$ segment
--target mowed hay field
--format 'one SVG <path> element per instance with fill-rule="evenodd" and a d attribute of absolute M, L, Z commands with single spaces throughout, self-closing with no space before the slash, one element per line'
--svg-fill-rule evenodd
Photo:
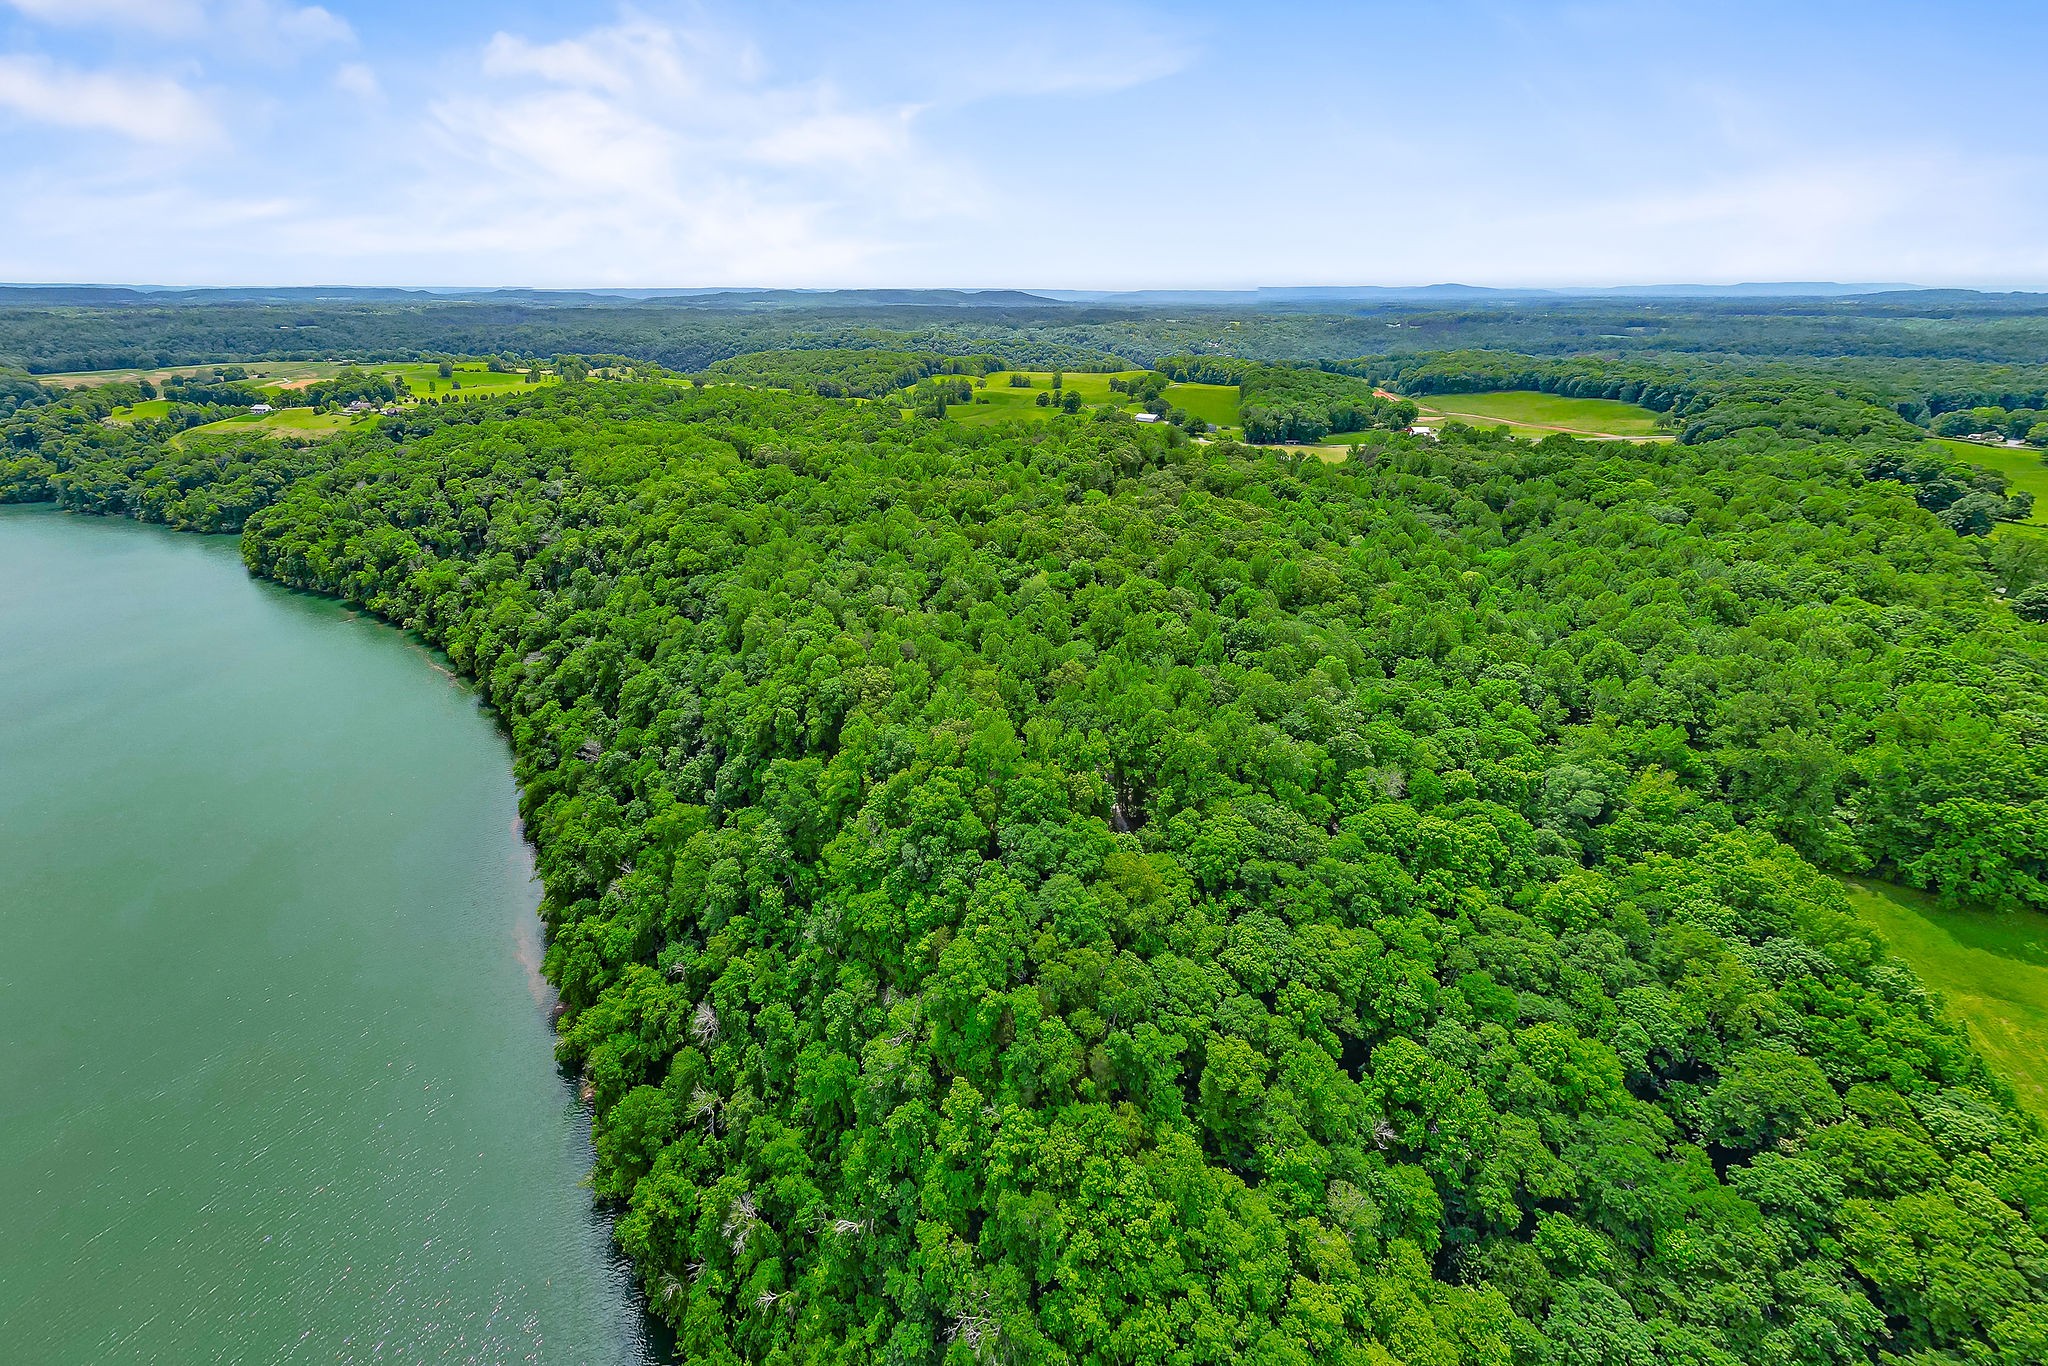
<path fill-rule="evenodd" d="M 1412 398 L 1421 412 L 1420 422 L 1427 426 L 1455 420 L 1482 427 L 1506 425 L 1516 434 L 1541 438 L 1560 431 L 1572 435 L 1635 439 L 1671 439 L 1669 434 L 1657 431 L 1658 414 L 1646 408 L 1614 400 L 1564 397 L 1530 390 L 1464 394 L 1432 394 Z"/>
<path fill-rule="evenodd" d="M 2048 916 L 2030 912 L 1999 913 L 1941 908 L 1929 895 L 1874 880 L 1844 879 L 1855 910 L 1930 987 L 1942 994 L 1951 1013 L 1966 1026 L 1993 1069 L 2014 1088 L 2023 1106 L 2048 1119 L 2048 978 Z"/>
<path fill-rule="evenodd" d="M 1056 406 L 1037 406 L 1037 395 L 1050 392 L 1053 375 L 1048 371 L 1002 371 L 987 375 L 987 387 L 975 389 L 975 403 L 950 407 L 947 417 L 979 424 L 1018 418 L 1045 418 L 1060 412 Z M 1236 386 L 1170 383 L 1161 395 L 1166 402 L 1220 428 L 1233 428 L 1239 424 L 1239 392 Z M 1113 374 L 1102 372 L 1063 372 L 1061 390 L 1077 392 L 1087 407 L 1113 405 L 1135 413 L 1141 407 L 1127 395 L 1110 389 L 1111 378 L 1132 379 L 1149 372 L 1134 369 Z M 1012 386 L 1011 375 L 1020 375 L 1029 382 L 1029 387 Z"/>

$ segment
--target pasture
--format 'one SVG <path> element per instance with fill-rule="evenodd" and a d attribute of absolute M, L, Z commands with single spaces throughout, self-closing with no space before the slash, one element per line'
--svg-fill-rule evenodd
<path fill-rule="evenodd" d="M 402 363 L 363 367 L 369 371 L 402 379 L 415 396 L 464 399 L 495 396 L 528 387 L 524 374 L 492 372 L 481 363 L 457 364 L 450 378 L 440 378 L 436 363 Z M 542 373 L 540 383 L 554 382 L 554 375 Z"/>
<path fill-rule="evenodd" d="M 1928 985 L 1942 994 L 1952 1015 L 1963 1023 L 1993 1069 L 2013 1087 L 2024 1107 L 2048 1119 L 2048 917 L 2032 912 L 2001 913 L 1945 909 L 1924 893 L 1869 879 L 1843 879 L 1854 909 Z"/>
<path fill-rule="evenodd" d="M 174 375 L 191 379 L 212 379 L 219 370 L 238 365 L 245 373 L 246 381 L 272 387 L 295 381 L 332 377 L 344 367 L 338 362 L 324 361 L 298 362 L 276 361 L 226 362 L 158 368 L 124 368 L 31 375 L 32 379 L 46 385 L 70 388 L 96 386 L 109 383 L 147 381 L 160 384 Z"/>
<path fill-rule="evenodd" d="M 987 387 L 975 390 L 976 402 L 949 408 L 948 417 L 972 423 L 990 423 L 1016 418 L 1044 418 L 1060 412 L 1056 406 L 1037 406 L 1037 395 L 1051 391 L 1051 371 L 1003 371 L 989 374 Z M 1165 401 L 1221 428 L 1235 427 L 1239 421 L 1239 396 L 1237 386 L 1169 383 L 1162 395 Z M 1079 393 L 1086 407 L 1114 406 L 1136 413 L 1141 406 L 1128 395 L 1109 389 L 1111 378 L 1132 379 L 1147 373 L 1141 369 L 1118 372 L 1063 372 L 1063 389 Z M 1024 376 L 1030 387 L 1016 387 L 1010 383 L 1012 374 Z"/>
<path fill-rule="evenodd" d="M 174 375 L 201 380 L 216 378 L 216 372 L 237 364 L 245 373 L 242 381 L 273 392 L 301 388 L 315 381 L 333 378 L 346 367 L 340 362 L 266 362 L 258 361 L 147 369 L 115 369 L 32 376 L 37 382 L 62 387 L 87 387 L 114 382 L 147 380 L 160 385 Z M 451 377 L 441 378 L 436 362 L 365 362 L 356 367 L 367 373 L 402 378 L 415 396 L 463 399 L 492 396 L 526 387 L 524 374 L 491 372 L 481 360 L 455 363 Z M 542 371 L 538 383 L 555 383 L 556 375 Z"/>
<path fill-rule="evenodd" d="M 1507 425 L 1513 434 L 1537 439 L 1559 432 L 1577 436 L 1636 439 L 1670 439 L 1656 430 L 1659 415 L 1649 409 L 1615 400 L 1574 398 L 1531 391 L 1505 391 L 1467 394 L 1432 394 L 1412 398 L 1422 413 L 1419 421 L 1425 426 L 1457 421 L 1480 427 Z"/>
<path fill-rule="evenodd" d="M 414 400 L 457 401 L 499 396 L 531 387 L 523 373 L 491 372 L 482 361 L 453 364 L 451 376 L 441 377 L 437 362 L 393 362 L 358 366 L 363 371 L 404 381 Z M 246 413 L 188 429 L 203 434 L 247 429 L 278 436 L 323 437 L 378 421 L 377 414 L 320 413 L 308 408 L 282 407 L 269 415 Z M 244 363 L 245 381 L 269 393 L 282 393 L 340 373 L 344 366 L 334 362 L 274 363 Z M 174 374 L 211 379 L 219 366 L 199 366 L 149 371 L 111 370 L 38 377 L 45 383 L 65 382 L 74 387 L 145 378 L 157 383 Z M 163 397 L 117 408 L 108 416 L 112 422 L 124 423 L 168 417 L 175 399 Z M 542 371 L 534 384 L 542 385 L 560 382 L 555 374 Z"/>
<path fill-rule="evenodd" d="M 1240 424 L 1240 392 L 1237 386 L 1194 383 L 1173 383 L 1168 385 L 1162 396 L 1170 404 L 1219 428 L 1234 428 Z"/>
<path fill-rule="evenodd" d="M 354 416 L 343 413 L 323 413 L 307 408 L 284 408 L 265 414 L 244 414 L 191 428 L 180 436 L 249 432 L 272 436 L 316 438 L 328 437 L 350 429 L 375 425 L 382 419 L 376 413 Z"/>
<path fill-rule="evenodd" d="M 1933 438 L 1937 443 L 1958 459 L 1993 470 L 2007 478 L 2010 491 L 2033 493 L 2035 500 L 2034 510 L 2026 523 L 2015 524 L 2031 528 L 2048 528 L 2048 463 L 2044 463 L 2045 451 L 2035 448 L 2001 447 L 1945 438 Z"/>
<path fill-rule="evenodd" d="M 111 421 L 124 424 L 139 421 L 158 420 L 169 416 L 172 400 L 159 398 L 116 408 L 108 415 Z"/>

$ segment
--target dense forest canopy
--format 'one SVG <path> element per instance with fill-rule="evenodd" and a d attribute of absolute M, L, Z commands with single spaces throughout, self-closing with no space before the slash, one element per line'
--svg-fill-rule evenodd
<path fill-rule="evenodd" d="M 103 422 L 123 392 L 42 390 L 1 423 L 0 495 L 242 533 L 253 572 L 358 604 L 442 647 L 504 720 L 539 861 L 563 1059 L 585 1079 L 595 1112 L 595 1192 L 688 1359 L 715 1362 L 1388 1363 L 2030 1366 L 2048 1358 L 2048 1140 L 1936 1001 L 1851 911 L 1833 872 L 1874 872 L 1976 907 L 2048 908 L 2048 544 L 1987 531 L 2007 486 L 1929 443 L 1893 370 L 1473 354 L 1280 366 L 1184 351 L 1169 377 L 1242 385 L 1245 407 L 1359 420 L 1348 459 L 1204 440 L 1109 409 L 976 426 L 817 394 L 849 378 L 969 387 L 978 350 L 871 345 L 734 363 L 731 385 L 587 380 L 403 415 L 318 445 Z M 1669 443 L 1528 442 L 1456 426 L 1429 441 L 1375 385 L 1422 394 L 1482 379 L 1648 403 L 1681 425 Z"/>
<path fill-rule="evenodd" d="M 417 360 L 446 354 L 625 355 L 690 373 L 739 355 L 781 348 L 860 347 L 966 355 L 994 352 L 1032 369 L 1148 367 L 1165 356 L 1212 355 L 1291 361 L 1478 348 L 1538 355 L 1605 355 L 1691 364 L 1695 358 L 1905 358 L 1927 364 L 2038 367 L 2048 362 L 2048 295 L 1984 295 L 1961 291 L 1902 291 L 1850 298 L 1631 299 L 1610 297 L 1349 303 L 1327 299 L 1256 309 L 1201 303 L 1050 302 L 1012 293 L 984 295 L 972 308 L 947 291 L 852 292 L 835 307 L 795 298 L 771 308 L 752 296 L 631 300 L 590 295 L 507 292 L 465 299 L 393 292 L 252 291 L 244 295 L 111 295 L 108 291 L 32 292 L 0 287 L 0 364 L 38 373 L 258 359 Z"/>

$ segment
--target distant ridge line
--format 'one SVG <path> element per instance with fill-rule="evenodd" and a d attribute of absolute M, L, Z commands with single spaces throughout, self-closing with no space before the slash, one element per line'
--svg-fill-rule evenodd
<path fill-rule="evenodd" d="M 2044 293 L 1928 287 L 1902 283 L 1788 282 L 1566 287 L 1500 287 L 1445 283 L 1425 285 L 1268 286 L 1244 289 L 1073 290 L 1052 288 L 928 289 L 896 288 L 828 289 L 722 287 L 547 289 L 526 287 L 234 286 L 186 287 L 93 283 L 0 283 L 0 306 L 162 307 L 187 304 L 462 303 L 555 307 L 598 306 L 744 311 L 752 309 L 902 307 L 945 309 L 1101 307 L 1148 308 L 1168 307 L 1294 310 L 1392 304 L 1471 305 L 1636 299 L 1680 301 L 1901 299 L 1897 296 L 2018 301 L 2048 298 Z"/>

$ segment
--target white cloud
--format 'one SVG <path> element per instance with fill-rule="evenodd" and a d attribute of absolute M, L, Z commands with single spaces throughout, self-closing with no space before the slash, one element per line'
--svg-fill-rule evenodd
<path fill-rule="evenodd" d="M 441 241 L 464 240 L 483 250 L 579 252 L 571 267 L 591 280 L 827 278 L 894 246 L 908 227 L 979 208 L 978 183 L 967 169 L 946 170 L 914 137 L 915 107 L 852 101 L 824 80 L 774 80 L 752 44 L 711 29 L 671 25 L 629 11 L 618 22 L 547 44 L 501 31 L 486 43 L 476 69 L 482 81 L 430 106 L 433 174 L 418 208 L 439 221 Z"/>
<path fill-rule="evenodd" d="M 238 49 L 266 53 L 292 53 L 355 42 L 353 31 L 346 21 L 320 5 L 298 5 L 277 0 L 3 0 L 29 18 L 52 25 L 105 27 L 138 30 L 155 36 L 225 44 Z"/>
<path fill-rule="evenodd" d="M 356 62 L 342 64 L 334 73 L 333 82 L 336 88 L 367 103 L 381 103 L 383 99 L 382 86 L 374 70 L 365 64 Z"/>
<path fill-rule="evenodd" d="M 482 69 L 489 76 L 504 78 L 530 76 L 551 83 L 605 91 L 618 96 L 630 92 L 640 74 L 678 75 L 673 58 L 674 36 L 669 30 L 634 20 L 613 29 L 597 31 L 584 39 L 535 44 L 519 36 L 501 31 L 493 35 L 483 52 Z"/>
<path fill-rule="evenodd" d="M 852 81 L 875 75 L 914 86 L 921 100 L 936 105 L 959 105 L 993 98 L 1098 95 L 1136 88 L 1182 72 L 1197 60 L 1210 23 L 1183 7 L 1176 13 L 1104 0 L 1039 0 L 1028 7 L 963 4 L 958 0 L 889 0 L 882 4 L 848 1 L 809 16 L 813 44 Z"/>
<path fill-rule="evenodd" d="M 242 0 L 221 6 L 223 19 L 229 24 L 260 31 L 289 46 L 300 49 L 311 49 L 332 45 L 350 45 L 356 40 L 353 30 L 345 20 L 319 5 L 303 6 L 279 5 L 267 0 Z"/>
<path fill-rule="evenodd" d="M 200 25 L 204 11 L 198 0 L 5 0 L 8 4 L 28 17 L 45 23 L 82 26 L 99 25 L 134 28 L 158 34 L 188 31 Z"/>
<path fill-rule="evenodd" d="M 0 55 L 0 107 L 34 121 L 69 128 L 111 132 L 142 142 L 164 145 L 183 145 L 210 141 L 220 130 L 205 102 L 184 86 L 162 77 L 84 71 L 63 67 L 37 56 Z"/>

